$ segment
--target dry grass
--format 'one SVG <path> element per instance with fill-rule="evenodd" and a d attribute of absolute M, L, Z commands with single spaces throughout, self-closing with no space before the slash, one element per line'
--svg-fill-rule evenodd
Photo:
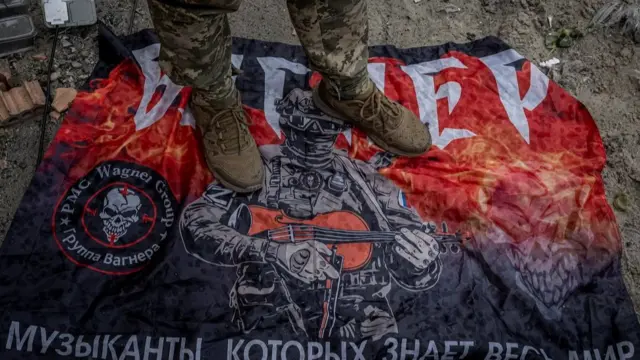
<path fill-rule="evenodd" d="M 614 0 L 604 6 L 597 12 L 592 21 L 592 24 L 614 27 L 620 26 L 623 32 L 640 39 L 640 0 Z"/>

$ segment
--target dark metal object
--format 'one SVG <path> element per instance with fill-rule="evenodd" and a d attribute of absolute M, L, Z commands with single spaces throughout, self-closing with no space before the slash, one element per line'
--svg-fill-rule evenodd
<path fill-rule="evenodd" d="M 0 57 L 15 53 L 26 51 L 31 49 L 34 47 L 36 32 L 32 19 L 26 15 L 18 15 L 0 19 Z"/>
<path fill-rule="evenodd" d="M 57 24 L 49 22 L 46 15 L 45 0 L 41 0 L 41 6 L 45 15 L 45 26 L 52 29 L 56 27 L 68 27 L 87 26 L 95 24 L 97 21 L 97 17 L 95 0 L 57 0 L 66 6 L 68 18 L 63 24 Z"/>
<path fill-rule="evenodd" d="M 0 0 L 0 18 L 4 18 L 6 17 L 24 14 L 28 13 L 29 0 Z"/>
<path fill-rule="evenodd" d="M 50 110 L 52 100 L 51 83 L 51 76 L 53 65 L 54 60 L 55 52 L 57 45 L 59 35 L 60 27 L 56 27 L 55 30 L 49 61 L 47 69 L 47 78 L 46 99 L 44 112 L 41 120 L 40 129 L 39 145 L 38 150 L 38 155 L 36 163 L 36 170 L 42 160 L 44 155 L 45 138 L 47 118 Z"/>
<path fill-rule="evenodd" d="M 132 34 L 133 33 L 134 23 L 136 13 L 138 5 L 138 0 L 133 0 L 133 3 L 132 8 L 130 14 L 128 30 L 128 34 Z"/>

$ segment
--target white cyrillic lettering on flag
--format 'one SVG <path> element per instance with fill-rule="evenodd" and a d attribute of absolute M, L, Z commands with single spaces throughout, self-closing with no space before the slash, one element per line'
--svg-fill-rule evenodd
<path fill-rule="evenodd" d="M 157 59 L 160 53 L 160 44 L 156 43 L 141 49 L 132 51 L 133 55 L 140 66 L 145 78 L 143 89 L 143 95 L 134 118 L 137 131 L 141 130 L 152 125 L 163 117 L 183 87 L 173 83 L 166 74 L 162 75 L 160 67 Z M 147 112 L 147 108 L 156 90 L 160 86 L 165 86 L 161 99 L 155 104 L 151 110 Z"/>
<path fill-rule="evenodd" d="M 140 360 L 140 355 L 138 341 L 136 335 L 132 335 L 127 342 L 123 351 L 120 356 L 119 360 Z"/>
<path fill-rule="evenodd" d="M 28 327 L 23 335 L 20 334 L 20 322 L 12 321 L 10 326 L 9 333 L 6 344 L 6 349 L 12 349 L 14 340 L 16 344 L 16 350 L 23 351 L 22 349 L 25 344 L 25 342 L 27 346 L 26 351 L 31 352 L 33 347 L 33 341 L 38 328 L 38 327 L 32 325 Z"/>
<path fill-rule="evenodd" d="M 530 144 L 529 123 L 524 111 L 525 109 L 531 111 L 535 109 L 547 96 L 549 81 L 548 77 L 541 72 L 532 62 L 531 65 L 531 71 L 530 86 L 523 99 L 520 96 L 520 90 L 517 77 L 517 72 L 514 67 L 508 65 L 517 61 L 524 60 L 523 56 L 518 53 L 515 50 L 511 49 L 495 54 L 480 59 L 492 72 L 496 80 L 499 96 L 509 119 L 525 141 Z"/>
<path fill-rule="evenodd" d="M 446 98 L 448 101 L 448 110 L 451 115 L 462 94 L 462 88 L 460 84 L 456 82 L 449 82 L 442 84 L 436 93 L 433 76 L 444 69 L 455 68 L 466 69 L 466 67 L 460 60 L 451 57 L 400 67 L 413 81 L 417 97 L 420 118 L 423 123 L 428 123 L 430 132 L 432 137 L 433 144 L 442 149 L 454 140 L 472 137 L 476 135 L 468 129 L 462 129 L 444 128 L 441 133 L 437 109 L 437 100 Z"/>
<path fill-rule="evenodd" d="M 264 342 L 260 340 L 255 339 L 250 341 L 245 345 L 243 356 L 244 354 L 244 359 L 257 359 L 257 357 L 253 356 L 252 358 L 251 353 L 251 348 L 255 346 L 259 348 L 260 348 L 260 352 L 261 354 L 260 359 L 263 360 L 267 360 L 268 356 L 268 351 L 267 346 Z"/>
<path fill-rule="evenodd" d="M 83 341 L 83 335 L 79 335 L 77 338 L 75 348 L 75 357 L 87 357 L 91 354 L 91 350 L 92 350 L 91 344 L 88 343 Z"/>
<path fill-rule="evenodd" d="M 386 339 L 384 345 L 387 349 L 387 355 L 385 356 L 385 360 L 397 360 L 398 358 L 397 350 L 398 346 L 398 342 L 397 339 L 391 337 Z"/>
<path fill-rule="evenodd" d="M 73 352 L 73 348 L 72 344 L 74 340 L 74 336 L 70 334 L 66 333 L 64 333 L 59 336 L 59 340 L 63 340 L 61 344 L 59 344 L 63 347 L 64 351 L 61 349 L 56 349 L 56 353 L 62 356 L 67 356 L 72 354 Z"/>
<path fill-rule="evenodd" d="M 489 342 L 489 350 L 486 356 L 485 355 L 485 360 L 502 360 L 502 358 L 503 348 L 501 344 L 493 342 Z"/>
<path fill-rule="evenodd" d="M 238 352 L 244 342 L 244 340 L 239 340 L 235 347 L 233 345 L 233 340 L 229 338 L 227 348 L 227 360 L 240 360 L 239 355 L 238 357 Z"/>
<path fill-rule="evenodd" d="M 165 340 L 163 336 L 158 339 L 158 346 L 154 348 L 151 343 L 153 339 L 147 335 L 145 342 L 144 355 L 143 360 L 154 360 L 150 357 L 150 353 L 154 355 L 156 360 L 161 360 L 163 359 L 162 355 L 163 351 L 164 343 Z"/>
<path fill-rule="evenodd" d="M 54 331 L 48 336 L 47 337 L 46 329 L 42 327 L 40 327 L 41 340 L 42 346 L 41 350 L 41 354 L 45 354 L 49 347 L 58 335 L 59 333 L 58 331 Z"/>
<path fill-rule="evenodd" d="M 405 338 L 403 338 L 401 344 L 401 353 L 400 358 L 402 359 L 409 360 L 409 359 L 413 360 L 417 359 L 419 355 L 420 341 L 416 339 L 416 340 L 413 341 L 413 349 L 408 349 L 408 343 L 407 345 L 408 340 Z M 410 356 L 412 357 L 407 357 Z"/>

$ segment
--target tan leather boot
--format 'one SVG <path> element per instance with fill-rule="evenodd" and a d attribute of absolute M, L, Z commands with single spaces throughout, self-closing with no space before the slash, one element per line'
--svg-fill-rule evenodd
<path fill-rule="evenodd" d="M 389 99 L 372 84 L 366 92 L 353 99 L 340 99 L 331 93 L 326 82 L 322 80 L 313 92 L 313 98 L 316 106 L 326 114 L 343 120 L 363 130 L 376 145 L 389 152 L 405 156 L 419 156 L 431 147 L 431 137 L 427 127 L 409 110 L 401 105 Z"/>
<path fill-rule="evenodd" d="M 196 123 L 202 134 L 202 139 L 204 147 L 204 153 L 208 166 L 216 178 L 226 187 L 234 191 L 244 193 L 256 191 L 262 187 L 264 178 L 264 170 L 259 151 L 255 142 L 249 131 L 247 119 L 238 95 L 232 104 L 220 109 L 214 107 L 195 91 L 192 97 L 191 107 Z"/>

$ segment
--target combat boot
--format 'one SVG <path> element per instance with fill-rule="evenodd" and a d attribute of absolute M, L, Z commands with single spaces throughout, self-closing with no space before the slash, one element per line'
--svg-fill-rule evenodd
<path fill-rule="evenodd" d="M 262 187 L 264 176 L 263 166 L 257 146 L 249 131 L 247 118 L 241 104 L 239 93 L 233 101 L 219 108 L 215 107 L 215 102 L 210 101 L 206 98 L 206 94 L 201 93 L 194 89 L 192 96 L 191 108 L 198 128 L 201 131 L 205 158 L 209 168 L 217 179 L 226 187 L 234 191 L 244 193 L 256 191 Z"/>
<path fill-rule="evenodd" d="M 367 90 L 354 98 L 346 99 L 341 99 L 338 95 L 334 95 L 325 81 L 321 81 L 319 85 L 313 90 L 313 97 L 316 107 L 328 115 L 341 119 L 363 130 L 377 146 L 391 153 L 406 156 L 418 156 L 424 153 L 431 145 L 431 137 L 427 128 L 411 111 L 399 104 L 389 99 L 371 83 Z"/>

